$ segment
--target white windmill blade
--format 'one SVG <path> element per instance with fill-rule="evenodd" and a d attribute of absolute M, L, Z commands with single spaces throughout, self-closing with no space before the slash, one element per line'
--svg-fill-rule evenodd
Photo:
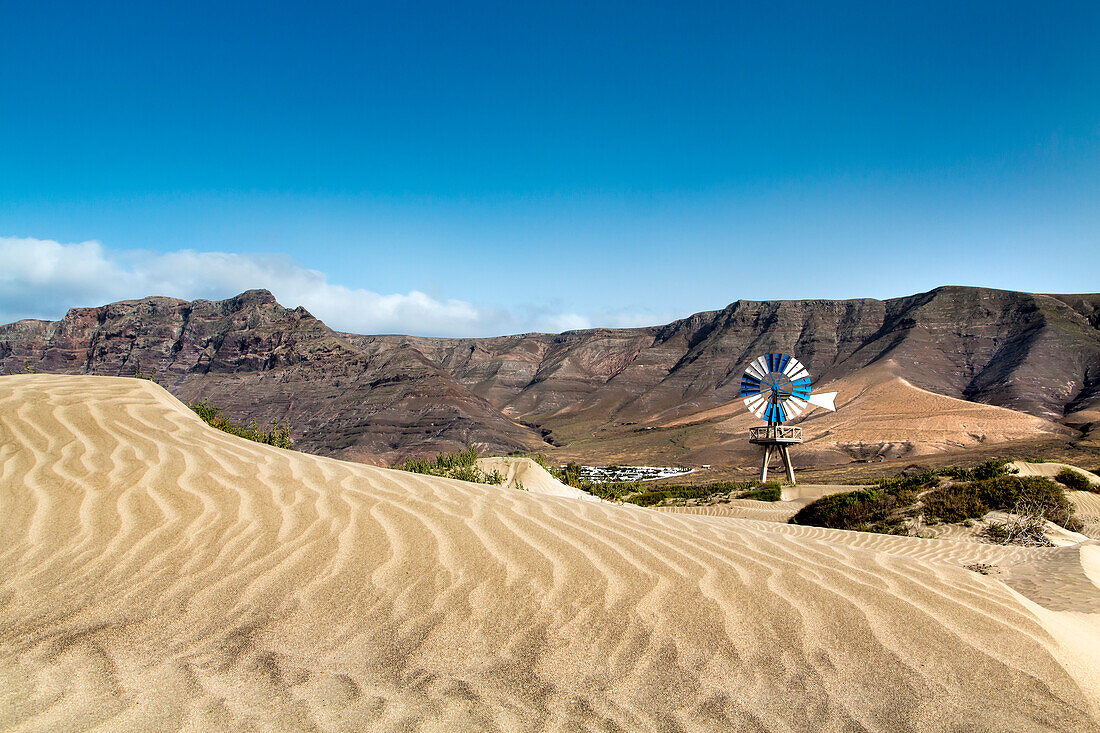
<path fill-rule="evenodd" d="M 807 408 L 807 401 L 795 397 L 791 397 L 784 401 L 784 407 L 787 413 L 793 417 L 798 417 Z"/>
<path fill-rule="evenodd" d="M 783 371 L 783 373 L 793 378 L 793 375 L 797 372 L 804 369 L 804 367 L 798 359 L 791 357 Z"/>
<path fill-rule="evenodd" d="M 814 393 L 810 395 L 807 401 L 812 405 L 834 412 L 837 411 L 834 402 L 838 392 L 830 392 L 828 393 Z"/>
<path fill-rule="evenodd" d="M 758 417 L 762 416 L 768 404 L 766 397 L 762 396 L 758 396 L 758 397 L 745 400 L 745 403 L 750 412 L 751 412 Z"/>

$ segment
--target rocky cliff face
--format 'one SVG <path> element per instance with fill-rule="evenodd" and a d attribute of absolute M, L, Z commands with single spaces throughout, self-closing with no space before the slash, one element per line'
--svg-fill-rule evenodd
<path fill-rule="evenodd" d="M 285 309 L 267 291 L 254 291 L 220 302 L 154 298 L 72 310 L 59 322 L 25 321 L 0 327 L 0 369 L 124 375 L 155 370 L 158 381 L 183 399 L 207 398 L 238 418 L 289 420 L 301 447 L 315 452 L 381 462 L 474 442 L 496 452 L 566 446 L 583 447 L 606 439 L 626 444 L 647 424 L 666 423 L 735 401 L 744 364 L 762 352 L 781 351 L 798 355 L 821 384 L 885 362 L 911 384 L 946 396 L 1005 407 L 1061 422 L 1100 400 L 1100 295 L 1051 296 L 973 288 L 945 287 L 911 297 L 887 300 L 736 302 L 719 311 L 705 312 L 660 327 L 591 330 L 478 339 L 441 339 L 336 333 L 301 308 Z"/>
<path fill-rule="evenodd" d="M 301 308 L 285 309 L 266 291 L 250 291 L 229 300 L 214 302 L 153 298 L 72 310 L 59 322 L 23 321 L 0 328 L 0 364 L 4 369 L 111 375 L 155 374 L 156 380 L 183 400 L 207 399 L 237 419 L 255 419 L 264 425 L 275 419 L 291 424 L 298 446 L 307 451 L 385 463 L 410 453 L 459 448 L 471 442 L 504 452 L 543 444 L 537 433 L 508 419 L 415 349 L 396 348 L 372 355 L 361 350 Z"/>
<path fill-rule="evenodd" d="M 1048 296 L 975 288 L 947 287 L 911 297 L 888 300 L 737 302 L 720 311 L 700 313 L 660 328 L 580 331 L 555 336 L 533 335 L 488 339 L 443 340 L 385 336 L 348 336 L 356 343 L 377 353 L 399 344 L 411 344 L 481 396 L 519 416 L 552 420 L 561 409 L 573 414 L 595 409 L 629 421 L 713 407 L 735 399 L 745 363 L 768 350 L 797 354 L 818 381 L 838 378 L 884 359 L 894 359 L 904 377 L 920 387 L 949 396 L 1001 406 L 1059 420 L 1073 404 L 1096 394 L 1100 372 L 1100 296 Z"/>

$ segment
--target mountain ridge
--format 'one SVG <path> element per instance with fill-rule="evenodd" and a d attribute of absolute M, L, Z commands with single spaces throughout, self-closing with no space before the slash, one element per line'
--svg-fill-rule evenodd
<path fill-rule="evenodd" d="M 845 378 L 885 360 L 912 386 L 948 397 L 1006 408 L 1055 423 L 1078 425 L 1088 422 L 1100 401 L 1100 294 L 1049 295 L 945 285 L 927 292 L 893 299 L 735 301 L 722 309 L 700 312 L 663 325 L 472 338 L 366 335 L 334 331 L 303 308 L 284 308 L 268 290 L 252 290 L 222 301 L 189 301 L 159 296 L 71 310 L 59 321 L 25 320 L 0 327 L 0 369 L 122 375 L 156 370 L 157 380 L 183 400 L 208 399 L 239 419 L 290 422 L 299 445 L 310 452 L 389 464 L 406 456 L 476 444 L 491 452 L 547 450 L 583 457 L 584 447 L 612 437 L 618 442 L 646 429 L 735 402 L 744 365 L 761 352 L 780 351 L 797 354 L 819 383 Z M 686 460 L 694 455 L 686 446 L 680 455 Z M 648 454 L 639 441 L 638 460 Z"/>

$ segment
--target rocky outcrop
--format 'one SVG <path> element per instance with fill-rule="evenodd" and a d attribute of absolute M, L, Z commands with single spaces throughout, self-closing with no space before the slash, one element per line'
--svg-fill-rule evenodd
<path fill-rule="evenodd" d="M 390 462 L 410 453 L 459 448 L 472 442 L 497 453 L 543 445 L 536 431 L 511 421 L 414 348 L 396 348 L 368 355 L 301 308 L 284 309 L 268 291 L 257 290 L 223 301 L 187 301 L 156 297 L 72 310 L 59 322 L 23 321 L 0 328 L 0 364 L 6 369 L 106 375 L 155 375 L 156 381 L 184 400 L 207 399 L 238 419 L 289 423 L 298 446 L 312 452 L 375 462 Z"/>

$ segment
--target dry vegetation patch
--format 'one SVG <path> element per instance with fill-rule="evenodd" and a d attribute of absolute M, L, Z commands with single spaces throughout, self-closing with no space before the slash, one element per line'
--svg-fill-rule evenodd
<path fill-rule="evenodd" d="M 441 452 L 431 459 L 408 459 L 394 467 L 399 470 L 472 482 L 493 485 L 501 485 L 504 481 L 503 475 L 495 469 L 487 473 L 477 467 L 478 453 L 477 449 L 471 446 L 461 451 L 451 452 Z"/>
<path fill-rule="evenodd" d="M 789 522 L 796 524 L 894 534 L 918 534 L 923 525 L 971 523 L 994 511 L 1007 512 L 1007 520 L 987 522 L 980 534 L 986 540 L 1003 544 L 1046 546 L 1051 544 L 1045 533 L 1046 521 L 1072 531 L 1081 531 L 1082 525 L 1060 484 L 1043 477 L 1023 477 L 1012 475 L 1007 461 L 992 460 L 973 468 L 948 467 L 935 471 L 917 472 L 879 480 L 874 488 L 857 490 L 823 497 L 802 508 Z"/>

